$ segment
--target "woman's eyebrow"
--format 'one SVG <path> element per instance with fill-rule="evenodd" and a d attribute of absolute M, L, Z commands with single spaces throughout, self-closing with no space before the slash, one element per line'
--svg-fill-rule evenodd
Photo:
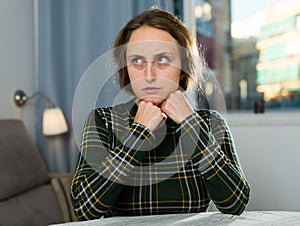
<path fill-rule="evenodd" d="M 168 52 L 164 51 L 166 52 L 160 52 L 156 54 L 155 55 L 155 56 L 166 55 L 173 55 L 176 53 L 174 52 Z"/>
<path fill-rule="evenodd" d="M 175 52 L 169 52 L 165 51 L 163 52 L 159 52 L 154 55 L 154 57 L 164 55 L 175 55 Z M 127 54 L 127 58 L 140 57 L 146 57 L 142 55 L 137 53 L 133 53 L 128 55 Z"/>
<path fill-rule="evenodd" d="M 126 56 L 128 57 L 126 58 L 130 58 L 141 57 L 145 57 L 139 54 L 134 53 Z"/>

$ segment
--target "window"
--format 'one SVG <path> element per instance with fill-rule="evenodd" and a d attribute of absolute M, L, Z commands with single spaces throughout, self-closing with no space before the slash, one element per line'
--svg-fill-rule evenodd
<path fill-rule="evenodd" d="M 223 92 L 227 110 L 237 111 L 238 110 L 254 110 L 255 103 L 258 99 L 263 101 L 265 108 L 269 110 L 288 109 L 300 109 L 300 1 L 296 0 L 289 0 L 251 1 L 229 0 L 218 1 L 208 0 L 193 0 L 193 14 L 182 14 L 186 10 L 177 10 L 181 14 L 185 21 L 189 21 L 194 20 L 195 25 L 190 27 L 194 29 L 197 40 L 204 47 L 203 50 L 208 67 L 218 82 Z M 184 1 L 177 0 L 176 3 L 181 2 L 182 7 L 191 7 Z M 208 90 L 211 90 L 208 83 Z"/>

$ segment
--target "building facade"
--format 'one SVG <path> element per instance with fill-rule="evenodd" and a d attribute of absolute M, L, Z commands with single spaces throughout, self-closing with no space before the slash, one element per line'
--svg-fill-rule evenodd
<path fill-rule="evenodd" d="M 259 35 L 256 47 L 259 52 L 259 61 L 256 68 L 257 70 L 257 91 L 263 93 L 266 104 L 271 108 L 274 107 L 300 107 L 300 25 L 300 1 L 290 0 L 286 0 L 279 4 L 274 5 L 268 12 L 265 23 L 261 26 L 261 31 Z"/>
<path fill-rule="evenodd" d="M 223 111 L 225 107 L 225 101 L 227 107 L 231 107 L 232 103 L 231 99 L 232 87 L 231 58 L 231 12 L 230 8 L 231 4 L 231 0 L 195 0 L 195 12 L 196 25 L 195 27 L 197 40 L 200 48 L 204 55 L 207 65 L 207 70 L 204 72 L 207 80 L 205 92 L 205 96 L 209 101 L 211 106 L 206 106 Z"/>

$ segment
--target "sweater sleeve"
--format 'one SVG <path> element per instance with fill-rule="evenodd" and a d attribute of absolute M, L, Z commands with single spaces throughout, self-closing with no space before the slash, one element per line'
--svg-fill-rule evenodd
<path fill-rule="evenodd" d="M 79 220 L 83 220 L 96 219 L 102 217 L 116 201 L 124 186 L 127 183 L 128 175 L 141 160 L 149 149 L 154 138 L 151 132 L 145 127 L 139 124 L 135 123 L 127 127 L 113 143 L 113 137 L 118 131 L 113 132 L 108 125 L 109 123 L 107 118 L 101 110 L 94 110 L 89 116 L 82 135 L 82 139 L 76 171 L 72 181 L 71 192 L 71 198 L 75 213 Z"/>
<path fill-rule="evenodd" d="M 227 124 L 220 114 L 215 111 L 210 111 L 208 118 L 208 120 L 195 113 L 182 122 L 179 128 L 181 131 L 181 141 L 184 149 L 192 152 L 192 160 L 194 164 L 200 171 L 211 199 L 219 210 L 224 213 L 240 215 L 243 212 L 249 200 L 250 189 L 237 156 L 235 147 L 231 133 Z"/>

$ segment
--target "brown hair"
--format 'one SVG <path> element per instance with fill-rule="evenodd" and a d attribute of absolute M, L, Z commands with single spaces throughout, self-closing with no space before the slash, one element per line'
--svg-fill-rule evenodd
<path fill-rule="evenodd" d="M 155 8 L 144 12 L 138 15 L 128 22 L 120 31 L 117 36 L 115 40 L 114 47 L 114 58 L 118 67 L 119 77 L 119 83 L 121 88 L 126 87 L 130 82 L 128 73 L 126 65 L 126 47 L 124 47 L 128 42 L 130 38 L 133 31 L 143 26 L 148 26 L 163 30 L 167 32 L 176 40 L 183 51 L 181 51 L 181 60 L 182 64 L 181 73 L 182 78 L 181 79 L 179 85 L 183 90 L 187 90 L 191 85 L 194 82 L 198 83 L 199 80 L 202 80 L 202 64 L 199 60 L 199 54 L 195 40 L 193 35 L 184 24 L 182 21 L 175 16 L 163 10 Z"/>

